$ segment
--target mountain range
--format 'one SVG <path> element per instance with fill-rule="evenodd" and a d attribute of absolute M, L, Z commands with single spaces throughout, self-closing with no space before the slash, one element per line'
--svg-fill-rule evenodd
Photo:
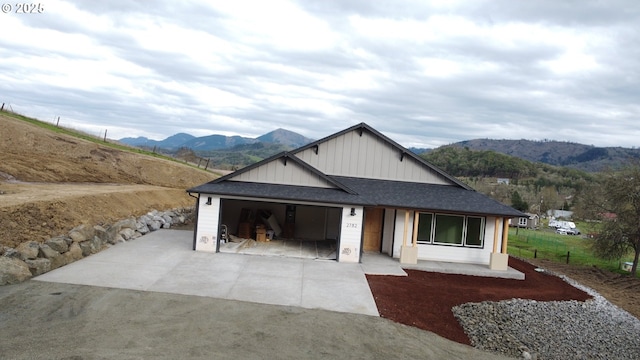
<path fill-rule="evenodd" d="M 255 138 L 251 138 L 238 136 L 228 136 L 215 134 L 206 136 L 198 137 L 184 133 L 179 133 L 171 136 L 163 140 L 154 140 L 143 137 L 132 138 L 128 137 L 119 139 L 118 141 L 131 146 L 162 149 L 169 151 L 175 151 L 181 148 L 188 148 L 197 153 L 198 152 L 227 149 L 244 145 L 260 143 L 271 143 L 280 144 L 288 148 L 296 148 L 308 144 L 314 140 L 288 130 L 280 128 Z"/>
<path fill-rule="evenodd" d="M 615 169 L 630 159 L 640 159 L 640 149 L 634 148 L 610 147 L 599 147 L 577 143 L 554 141 L 510 140 L 474 139 L 446 145 L 474 150 L 490 150 L 534 162 L 539 162 L 556 166 L 569 167 L 589 172 L 596 172 L 611 168 Z M 280 151 L 294 149 L 314 141 L 294 132 L 280 128 L 255 138 L 237 136 L 213 135 L 198 137 L 184 133 L 179 133 L 162 140 L 154 140 L 143 137 L 118 139 L 122 143 L 137 147 L 161 149 L 173 153 L 182 148 L 188 148 L 196 154 L 203 157 L 214 157 L 217 152 L 224 152 L 226 158 L 234 153 L 253 152 L 248 156 L 233 164 L 237 166 L 247 166 L 246 161 L 256 161 Z M 410 150 L 418 154 L 429 152 L 431 149 L 410 148 Z"/>
<path fill-rule="evenodd" d="M 489 150 L 516 157 L 533 162 L 539 162 L 556 166 L 568 167 L 590 172 L 602 171 L 608 168 L 615 169 L 631 160 L 640 160 L 640 149 L 636 148 L 610 147 L 598 147 L 576 143 L 556 141 L 508 140 L 475 139 L 455 143 L 450 145 L 475 150 Z"/>

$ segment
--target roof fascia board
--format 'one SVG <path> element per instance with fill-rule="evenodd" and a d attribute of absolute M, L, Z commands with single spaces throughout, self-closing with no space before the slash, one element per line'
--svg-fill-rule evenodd
<path fill-rule="evenodd" d="M 284 151 L 250 165 L 218 178 L 209 183 L 219 183 L 230 179 L 236 176 L 244 173 L 270 162 L 283 157 L 288 152 Z"/>
<path fill-rule="evenodd" d="M 211 183 L 218 183 L 229 180 L 236 176 L 244 173 L 259 167 L 270 162 L 282 159 L 285 161 L 291 161 L 303 168 L 318 176 L 330 184 L 350 194 L 357 194 L 356 192 L 338 181 L 328 176 L 317 169 L 311 166 L 297 157 L 285 151 L 256 163 L 243 168 L 212 181 Z"/>
<path fill-rule="evenodd" d="M 364 205 L 362 204 L 356 204 L 349 202 L 342 203 L 336 202 L 318 202 L 302 200 L 291 200 L 274 198 L 266 197 L 244 196 L 232 195 L 218 194 L 202 193 L 203 196 L 210 195 L 216 196 L 223 200 L 240 200 L 275 203 L 288 204 L 304 205 L 324 207 L 330 207 L 339 208 L 355 206 L 372 206 L 369 204 Z"/>

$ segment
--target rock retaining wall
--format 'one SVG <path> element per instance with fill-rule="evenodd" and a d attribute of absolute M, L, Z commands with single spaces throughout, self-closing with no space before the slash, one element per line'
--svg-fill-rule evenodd
<path fill-rule="evenodd" d="M 133 217 L 121 220 L 111 225 L 81 225 L 71 230 L 68 234 L 51 238 L 42 243 L 31 241 L 25 242 L 14 248 L 0 246 L 0 285 L 16 284 L 73 262 L 122 242 L 133 240 L 152 231 L 158 230 L 162 228 L 167 229 L 175 225 L 182 225 L 192 222 L 194 217 L 194 208 L 183 208 L 166 211 L 160 211 L 154 210 L 138 218 Z"/>

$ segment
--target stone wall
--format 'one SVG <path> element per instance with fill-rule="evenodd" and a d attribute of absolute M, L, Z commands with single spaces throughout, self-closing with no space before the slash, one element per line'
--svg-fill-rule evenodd
<path fill-rule="evenodd" d="M 42 243 L 31 241 L 25 242 L 14 248 L 0 246 L 0 285 L 16 284 L 83 258 L 119 243 L 133 240 L 150 232 L 175 226 L 192 223 L 194 219 L 194 207 L 162 211 L 154 210 L 138 218 L 133 217 L 121 220 L 111 225 L 81 225 L 71 230 L 68 234 L 51 238 Z"/>

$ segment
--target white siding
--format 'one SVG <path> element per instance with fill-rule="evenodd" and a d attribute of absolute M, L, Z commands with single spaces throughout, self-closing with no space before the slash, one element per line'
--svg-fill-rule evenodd
<path fill-rule="evenodd" d="M 494 233 L 496 232 L 495 221 L 496 217 L 487 217 L 485 221 L 485 244 L 484 248 L 488 250 L 490 254 L 493 250 L 494 238 Z M 498 247 L 497 252 L 500 252 L 501 235 L 502 233 L 500 228 L 497 229 L 499 237 L 498 238 Z"/>
<path fill-rule="evenodd" d="M 381 179 L 388 180 L 406 181 L 439 184 L 452 184 L 447 179 L 407 155 L 401 161 L 401 153 L 396 147 L 389 143 L 365 130 L 360 136 L 358 129 L 318 144 L 318 153 L 315 152 L 315 146 L 296 154 L 297 157 L 324 173 L 331 175 Z"/>
<path fill-rule="evenodd" d="M 251 182 L 290 185 L 307 186 L 327 188 L 335 187 L 328 183 L 318 175 L 302 167 L 294 162 L 289 160 L 285 166 L 283 159 L 277 159 L 235 176 L 228 180 Z"/>
<path fill-rule="evenodd" d="M 338 249 L 339 253 L 338 257 L 340 262 L 346 262 L 357 263 L 360 259 L 360 250 L 362 235 L 363 218 L 364 210 L 362 207 L 354 207 L 356 212 L 356 216 L 351 216 L 351 207 L 344 207 L 342 210 L 342 218 L 340 240 Z"/>
<path fill-rule="evenodd" d="M 213 195 L 201 194 L 198 203 L 198 224 L 196 238 L 196 251 L 211 252 L 215 252 L 217 243 L 219 215 L 220 207 L 220 198 Z M 206 204 L 208 197 L 212 197 L 211 205 Z"/>
<path fill-rule="evenodd" d="M 384 216 L 383 228 L 382 241 L 382 252 L 391 255 L 393 250 L 392 247 L 393 245 L 395 225 L 395 215 L 396 211 L 393 209 L 385 209 Z"/>
<path fill-rule="evenodd" d="M 478 248 L 453 246 L 418 244 L 418 260 L 424 260 L 466 263 L 484 264 L 489 265 L 490 254 L 493 248 L 494 218 L 488 217 L 486 220 L 484 248 Z M 393 257 L 400 258 L 400 249 L 402 245 L 404 228 L 405 211 L 399 210 L 396 215 L 395 224 L 396 229 L 394 233 Z M 413 222 L 414 212 L 410 211 L 407 239 L 407 245 L 411 244 L 413 229 Z"/>

